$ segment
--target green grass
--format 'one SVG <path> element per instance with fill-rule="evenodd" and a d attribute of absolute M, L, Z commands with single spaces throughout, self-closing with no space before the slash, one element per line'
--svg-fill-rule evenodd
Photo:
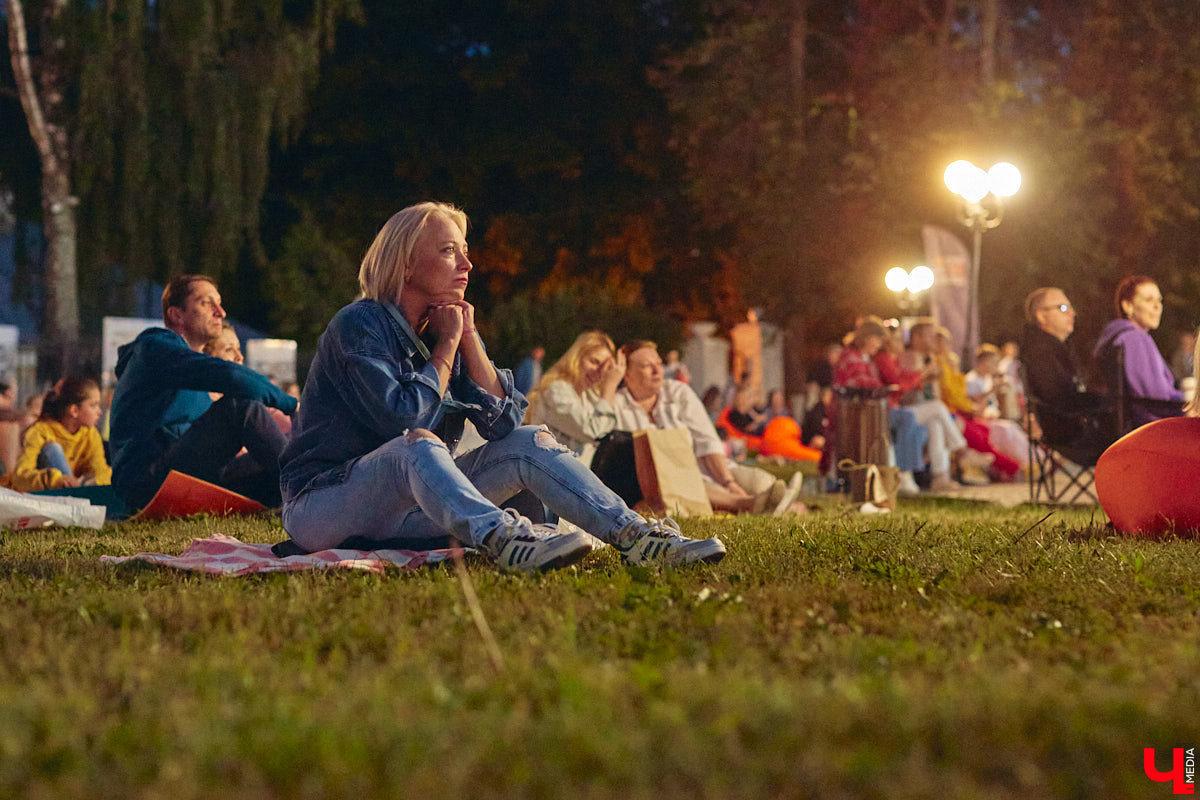
<path fill-rule="evenodd" d="M 1061 510 L 1037 526 L 1046 509 L 913 501 L 888 517 L 863 517 L 828 502 L 820 513 L 786 520 L 750 517 L 684 521 L 685 533 L 722 536 L 730 554 L 721 564 L 663 572 L 624 568 L 611 551 L 599 551 L 574 568 L 538 577 L 501 576 L 484 561 L 469 562 L 470 574 L 506 661 L 503 675 L 491 667 L 453 567 L 374 575 L 343 572 L 215 579 L 138 565 L 102 566 L 99 555 L 179 551 L 191 538 L 222 532 L 245 540 L 278 541 L 284 535 L 274 519 L 211 520 L 0 534 L 0 797 L 486 797 L 1109 798 L 1170 796 L 1170 787 L 1144 778 L 1141 749 L 1200 745 L 1200 543 L 1112 537 L 1099 511 Z"/>

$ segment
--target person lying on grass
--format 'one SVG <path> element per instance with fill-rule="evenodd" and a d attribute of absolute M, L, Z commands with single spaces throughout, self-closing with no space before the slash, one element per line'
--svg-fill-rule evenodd
<path fill-rule="evenodd" d="M 291 439 L 280 458 L 284 528 L 298 546 L 310 551 L 332 548 L 351 537 L 425 542 L 449 535 L 491 557 L 506 571 L 532 571 L 561 567 L 582 559 L 591 549 L 591 540 L 580 532 L 561 533 L 496 505 L 528 489 L 558 515 L 612 546 L 630 563 L 678 565 L 722 559 L 726 549 L 718 539 L 694 540 L 682 536 L 671 520 L 648 521 L 627 507 L 542 426 L 521 426 L 528 401 L 514 388 L 511 370 L 499 369 L 489 360 L 478 331 L 474 308 L 464 298 L 473 265 L 467 255 L 467 218 L 461 210 L 445 203 L 422 203 L 401 210 L 386 222 L 365 254 L 359 273 L 361 298 L 338 311 L 321 336 L 304 388 Z M 463 456 L 453 457 L 468 418 L 487 443 Z"/>
<path fill-rule="evenodd" d="M 85 485 L 106 485 L 110 483 L 112 471 L 105 459 L 102 440 L 95 426 L 100 416 L 100 391 L 96 380 L 74 376 L 64 379 L 44 396 L 40 418 L 24 433 L 22 449 L 12 474 L 6 477 L 5 484 L 18 491 L 31 491 Z"/>

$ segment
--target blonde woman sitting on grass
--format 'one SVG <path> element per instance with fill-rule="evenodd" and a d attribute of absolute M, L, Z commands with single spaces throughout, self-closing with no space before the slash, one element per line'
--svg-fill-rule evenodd
<path fill-rule="evenodd" d="M 571 449 L 585 465 L 590 465 L 596 441 L 614 430 L 617 418 L 613 405 L 614 396 L 625 375 L 625 355 L 617 352 L 610 337 L 599 331 L 589 331 L 579 335 L 573 344 L 544 375 L 539 383 L 530 393 L 526 423 L 546 425 L 561 444 Z"/>

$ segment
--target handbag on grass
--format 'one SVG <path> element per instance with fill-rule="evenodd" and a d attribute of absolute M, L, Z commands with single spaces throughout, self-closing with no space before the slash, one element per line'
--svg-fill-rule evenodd
<path fill-rule="evenodd" d="M 705 516 L 713 513 L 698 463 L 687 430 L 681 429 L 647 429 L 634 432 L 633 439 L 637 478 L 647 507 L 655 513 L 677 517 L 699 515 Z"/>
<path fill-rule="evenodd" d="M 898 467 L 868 463 L 856 463 L 848 459 L 843 459 L 836 467 L 849 478 L 851 499 L 854 504 L 871 503 L 880 508 L 895 509 L 900 481 L 900 471 Z"/>
<path fill-rule="evenodd" d="M 628 507 L 633 508 L 642 501 L 643 495 L 638 480 L 635 463 L 635 455 L 632 431 L 614 431 L 598 440 L 590 464 L 590 469 L 606 486 L 614 491 L 625 502 Z"/>

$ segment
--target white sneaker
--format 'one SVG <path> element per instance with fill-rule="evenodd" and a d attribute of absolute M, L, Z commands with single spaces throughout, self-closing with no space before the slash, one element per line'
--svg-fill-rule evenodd
<path fill-rule="evenodd" d="M 511 509 L 503 509 L 504 518 L 499 526 L 484 536 L 478 550 L 493 557 L 501 570 L 511 572 L 533 572 L 560 568 L 575 563 L 592 551 L 592 545 L 589 537 L 581 532 L 559 533 L 555 526 L 544 524 L 534 525 L 527 517 L 521 516 Z"/>
<path fill-rule="evenodd" d="M 911 471 L 901 471 L 898 489 L 898 495 L 905 497 L 914 497 L 920 495 L 920 488 L 917 484 Z"/>
<path fill-rule="evenodd" d="M 772 512 L 772 516 L 780 516 L 788 512 L 799 493 L 802 487 L 803 480 L 803 476 L 800 472 L 796 472 L 789 481 L 783 495 L 776 505 Z"/>
<path fill-rule="evenodd" d="M 726 548 L 719 539 L 693 539 L 682 536 L 678 525 L 671 517 L 644 521 L 639 531 L 635 531 L 632 541 L 629 545 L 612 544 L 626 562 L 637 565 L 648 566 L 652 565 L 681 566 L 701 561 L 716 563 L 726 555 Z M 622 540 L 626 537 L 618 535 L 617 539 Z"/>

